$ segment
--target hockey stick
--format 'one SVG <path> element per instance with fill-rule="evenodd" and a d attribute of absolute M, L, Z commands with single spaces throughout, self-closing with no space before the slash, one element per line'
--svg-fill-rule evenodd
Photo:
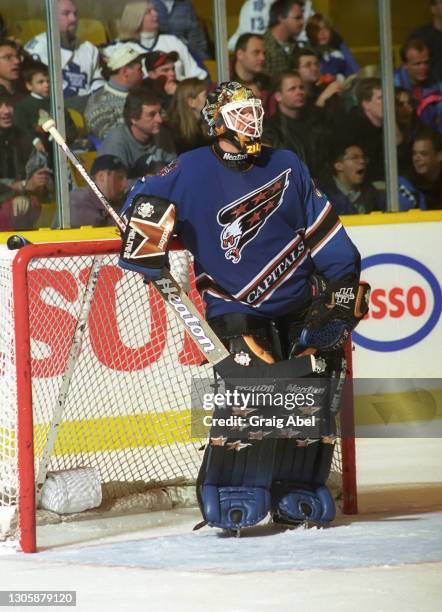
<path fill-rule="evenodd" d="M 269 365 L 252 367 L 245 367 L 236 363 L 221 341 L 199 312 L 169 271 L 165 268 L 162 278 L 151 281 L 165 302 L 169 304 L 172 311 L 196 343 L 208 361 L 215 369 L 222 378 L 251 379 L 258 379 L 263 377 L 276 378 L 290 378 L 307 376 L 317 371 L 316 361 L 313 355 L 298 358 L 289 362 L 281 362 Z M 70 150 L 66 142 L 57 129 L 54 120 L 50 118 L 42 123 L 41 127 L 52 136 L 96 196 L 100 203 L 123 233 L 127 226 L 122 219 L 109 203 L 74 153 Z"/>
<path fill-rule="evenodd" d="M 49 464 L 57 437 L 65 405 L 70 383 L 78 360 L 85 332 L 92 299 L 98 279 L 99 272 L 101 267 L 103 256 L 94 257 L 82 301 L 71 345 L 68 356 L 66 368 L 64 372 L 55 407 L 50 428 L 48 432 L 44 449 L 39 465 L 39 469 L 36 481 L 36 505 L 39 505 L 48 470 Z"/>

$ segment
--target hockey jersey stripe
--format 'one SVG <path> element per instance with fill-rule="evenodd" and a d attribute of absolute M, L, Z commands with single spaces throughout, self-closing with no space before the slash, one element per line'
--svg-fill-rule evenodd
<path fill-rule="evenodd" d="M 202 292 L 206 291 L 210 288 L 212 294 L 216 293 L 219 296 L 241 301 L 247 294 L 250 290 L 256 288 L 271 272 L 277 268 L 292 251 L 299 245 L 298 250 L 300 255 L 306 250 L 301 237 L 298 235 L 291 241 L 270 261 L 268 265 L 235 294 L 231 295 L 219 285 L 214 280 L 210 275 L 203 273 L 196 277 L 196 286 L 198 291 Z"/>
<path fill-rule="evenodd" d="M 320 225 L 323 221 L 325 217 L 329 214 L 332 209 L 332 207 L 329 201 L 327 201 L 325 206 L 313 223 L 309 226 L 306 229 L 304 233 L 306 237 L 309 237 Z"/>
<path fill-rule="evenodd" d="M 297 245 L 301 242 L 301 237 L 298 235 L 291 241 L 271 260 L 267 266 L 263 269 L 245 286 L 238 292 L 233 296 L 237 299 L 241 299 L 246 292 L 251 288 L 259 284 L 271 271 L 273 269 L 278 266 L 281 262 L 293 249 Z"/>
<path fill-rule="evenodd" d="M 211 294 L 221 298 L 231 300 L 232 296 L 230 295 L 217 284 L 208 274 L 202 273 L 196 277 L 196 287 L 202 296 L 206 291 Z"/>
<path fill-rule="evenodd" d="M 313 252 L 319 244 L 321 244 L 331 231 L 335 229 L 337 225 L 341 226 L 341 223 L 335 211 L 329 202 L 328 202 L 326 207 L 313 225 L 309 228 L 306 231 L 304 239 L 309 249 Z"/>
<path fill-rule="evenodd" d="M 321 239 L 321 241 L 316 244 L 315 248 L 311 250 L 311 257 L 315 257 L 319 252 L 338 232 L 342 227 L 342 223 L 338 220 L 328 233 Z"/>
<path fill-rule="evenodd" d="M 202 293 L 206 292 L 211 295 L 227 300 L 232 300 L 239 301 L 249 306 L 256 307 L 269 298 L 279 286 L 289 279 L 304 261 L 309 253 L 304 244 L 301 237 L 298 236 L 288 244 L 264 269 L 236 294 L 231 295 L 220 287 L 210 276 L 204 273 L 200 274 L 196 280 L 197 289 Z"/>

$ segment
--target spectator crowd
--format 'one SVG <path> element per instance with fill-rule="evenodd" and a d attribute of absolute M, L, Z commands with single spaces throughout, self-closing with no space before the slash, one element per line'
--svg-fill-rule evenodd
<path fill-rule="evenodd" d="M 123 2 L 114 37 L 98 47 L 78 35 L 80 15 L 75 0 L 58 0 L 58 19 L 61 47 L 61 62 L 67 143 L 80 155 L 89 154 L 91 175 L 117 211 L 135 178 L 157 172 L 183 152 L 212 143 L 200 113 L 209 91 L 215 86 L 205 64 L 214 50 L 204 25 L 199 20 L 191 0 L 148 0 Z M 293 150 L 309 168 L 315 182 L 324 191 L 339 214 L 358 214 L 386 210 L 383 135 L 382 84 L 377 67 L 361 67 L 328 17 L 314 11 L 315 0 L 245 0 L 240 13 L 238 29 L 229 41 L 231 78 L 249 87 L 262 101 L 265 110 L 263 144 Z M 24 42 L 10 36 L 0 15 L 0 231 L 39 227 L 43 205 L 54 201 L 52 144 L 40 125 L 50 111 L 47 34 L 43 32 Z M 394 73 L 399 209 L 442 209 L 442 0 L 429 0 L 429 22 L 412 31 L 401 47 L 401 62 Z M 112 224 L 87 187 L 77 184 L 71 175 L 70 208 L 71 226 Z"/>

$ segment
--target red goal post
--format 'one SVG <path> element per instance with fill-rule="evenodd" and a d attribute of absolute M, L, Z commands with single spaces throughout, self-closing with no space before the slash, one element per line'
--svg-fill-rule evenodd
<path fill-rule="evenodd" d="M 119 497 L 131 492 L 154 488 L 193 487 L 201 460 L 202 440 L 191 438 L 190 391 L 192 381 L 212 378 L 212 371 L 195 344 L 183 330 L 153 287 L 145 285 L 137 274 L 124 271 L 115 264 L 121 243 L 117 239 L 28 245 L 17 251 L 0 250 L 0 325 L 2 341 L 0 348 L 0 392 L 6 404 L 0 415 L 0 531 L 11 535 L 14 526 L 5 529 L 6 517 L 17 517 L 16 535 L 24 552 L 36 551 L 36 475 L 40 468 L 54 411 L 62 403 L 62 414 L 48 468 L 58 470 L 89 466 L 97 469 L 108 497 Z M 337 444 L 333 469 L 341 481 L 343 513 L 356 513 L 356 474 L 353 436 L 346 436 Z M 84 328 L 84 335 L 67 394 L 61 397 L 60 390 L 70 356 L 72 342 L 92 264 L 100 260 L 97 280 Z M 201 311 L 201 300 L 196 290 L 187 253 L 175 244 L 171 259 L 172 273 L 181 283 L 190 278 L 189 296 Z M 353 431 L 351 406 L 346 412 L 346 433 Z"/>

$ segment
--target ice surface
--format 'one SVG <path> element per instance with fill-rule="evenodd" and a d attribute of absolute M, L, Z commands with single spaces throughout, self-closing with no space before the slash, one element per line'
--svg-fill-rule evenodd
<path fill-rule="evenodd" d="M 301 529 L 281 531 L 273 526 L 265 525 L 244 531 L 240 538 L 226 536 L 217 529 L 206 528 L 198 532 L 147 537 L 66 550 L 50 550 L 40 553 L 41 560 L 98 565 L 113 565 L 144 568 L 195 571 L 213 571 L 227 573 L 266 571 L 364 567 L 442 561 L 442 514 L 429 514 L 379 518 L 372 520 L 363 520 L 356 518 L 351 524 L 323 529 Z"/>
<path fill-rule="evenodd" d="M 191 529 L 199 519 L 197 510 L 183 508 L 177 512 L 154 513 L 72 524 L 49 526 L 40 529 L 39 539 L 45 549 L 34 555 L 24 555 L 13 550 L 10 546 L 0 545 L 0 589 L 69 589 L 77 591 L 77 612 L 151 611 L 193 612 L 197 610 L 215 612 L 439 612 L 442 598 L 442 513 L 358 516 L 338 518 L 335 527 L 323 530 L 301 530 L 281 532 L 272 527 L 253 528 L 242 538 L 227 538 L 208 528 L 192 534 Z M 59 532 L 57 544 L 53 529 Z M 115 533 L 109 535 L 111 525 Z"/>

